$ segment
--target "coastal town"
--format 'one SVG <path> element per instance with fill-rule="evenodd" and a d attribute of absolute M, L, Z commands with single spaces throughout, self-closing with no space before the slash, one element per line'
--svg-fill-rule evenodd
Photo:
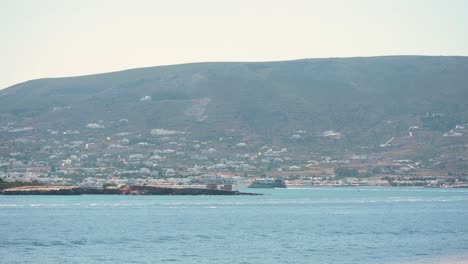
<path fill-rule="evenodd" d="M 467 168 L 439 166 L 454 158 L 446 155 L 436 155 L 428 158 L 420 156 L 418 147 L 429 133 L 417 127 L 409 127 L 407 136 L 393 137 L 377 146 L 364 146 L 357 150 L 324 154 L 304 146 L 306 141 L 313 137 L 315 144 L 336 144 L 347 135 L 333 130 L 314 132 L 298 130 L 286 136 L 282 144 L 263 145 L 234 132 L 221 137 L 205 139 L 195 137 L 190 131 L 186 131 L 157 128 L 146 131 L 115 132 L 121 124 L 128 124 L 128 120 L 123 119 L 110 122 L 101 121 L 84 124 L 81 130 L 69 130 L 39 129 L 32 127 L 19 127 L 14 123 L 1 124 L 0 163 L 0 179 L 9 182 L 32 182 L 48 185 L 70 185 L 86 187 L 137 185 L 186 186 L 202 186 L 208 183 L 222 184 L 228 182 L 237 186 L 247 186 L 256 179 L 284 179 L 289 187 L 314 186 L 377 186 L 464 187 L 468 185 Z M 467 153 L 466 137 L 468 125 L 464 124 L 440 135 L 441 140 L 451 141 L 451 148 L 458 148 L 458 153 Z M 414 140 L 418 135 L 422 141 Z M 464 156 L 458 156 L 463 163 Z"/>

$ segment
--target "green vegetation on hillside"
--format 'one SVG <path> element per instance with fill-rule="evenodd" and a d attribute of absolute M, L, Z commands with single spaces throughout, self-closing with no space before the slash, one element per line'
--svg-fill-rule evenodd
<path fill-rule="evenodd" d="M 28 182 L 17 181 L 11 182 L 4 181 L 1 177 L 0 179 L 0 190 L 2 190 L 10 188 L 25 186 L 32 186 L 41 185 L 40 183 L 36 181 Z"/>

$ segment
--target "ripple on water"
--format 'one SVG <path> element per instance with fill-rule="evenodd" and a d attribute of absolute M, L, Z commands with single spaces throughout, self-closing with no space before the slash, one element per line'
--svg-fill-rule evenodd
<path fill-rule="evenodd" d="M 403 189 L 393 188 L 353 189 L 312 188 L 308 190 L 267 190 L 272 195 L 264 196 L 238 197 L 122 196 L 32 197 L 0 197 L 0 243 L 1 263 L 24 263 L 32 259 L 39 263 L 92 263 L 147 263 L 170 262 L 193 264 L 197 263 L 250 263 L 254 264 L 285 263 L 403 263 L 407 260 L 439 258 L 448 255 L 459 255 L 468 249 L 468 191 Z"/>

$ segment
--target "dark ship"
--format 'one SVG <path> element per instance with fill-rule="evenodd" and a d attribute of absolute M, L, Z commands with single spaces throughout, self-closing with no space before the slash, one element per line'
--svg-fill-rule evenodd
<path fill-rule="evenodd" d="M 285 181 L 282 179 L 276 179 L 272 180 L 256 180 L 251 183 L 248 187 L 251 188 L 287 188 Z"/>

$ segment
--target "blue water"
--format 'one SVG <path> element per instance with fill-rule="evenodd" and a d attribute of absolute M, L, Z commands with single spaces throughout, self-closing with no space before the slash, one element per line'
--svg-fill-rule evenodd
<path fill-rule="evenodd" d="M 94 195 L 72 196 L 0 196 L 0 263 L 251 263 L 437 263 L 446 259 L 463 259 L 468 254 L 468 189 L 338 188 L 310 188 L 312 189 L 256 190 L 271 195 L 259 196 L 104 196 Z"/>

